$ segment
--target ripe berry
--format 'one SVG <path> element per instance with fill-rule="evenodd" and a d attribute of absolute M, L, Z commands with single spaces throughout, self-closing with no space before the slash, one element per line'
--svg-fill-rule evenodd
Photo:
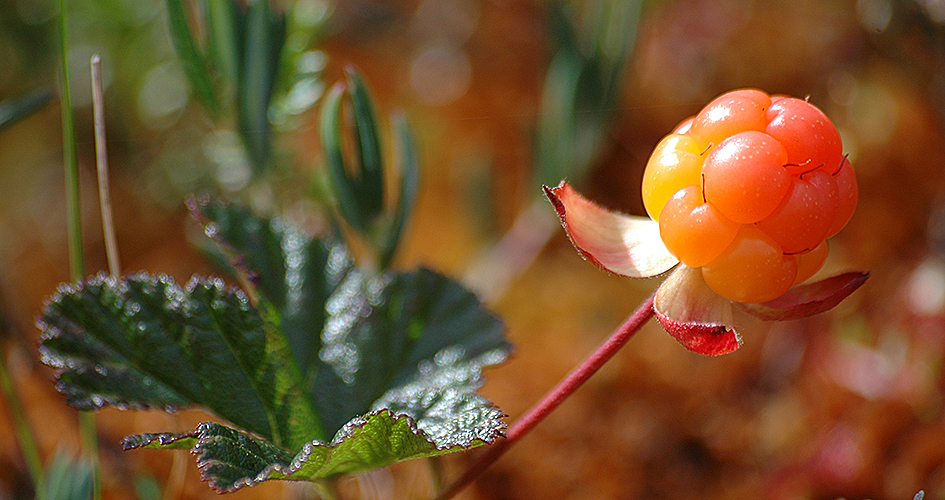
<path fill-rule="evenodd" d="M 838 132 L 828 118 L 817 108 L 806 101 L 794 98 L 783 98 L 772 104 L 767 113 L 768 124 L 764 131 L 782 144 L 788 155 L 787 169 L 793 174 L 812 169 L 839 165 L 842 154 L 841 140 Z"/>
<path fill-rule="evenodd" d="M 797 276 L 795 278 L 795 284 L 805 281 L 814 275 L 823 265 L 829 253 L 829 246 L 827 240 L 823 240 L 816 248 L 808 252 L 798 254 L 794 256 L 798 266 Z"/>
<path fill-rule="evenodd" d="M 704 162 L 702 169 L 706 199 L 717 207 L 726 216 L 738 223 L 754 223 L 770 215 L 781 202 L 790 186 L 792 180 L 784 166 L 787 157 L 783 147 L 771 137 L 761 132 L 745 131 L 729 136 L 713 149 Z"/>
<path fill-rule="evenodd" d="M 829 238 L 837 234 L 847 223 L 851 217 L 858 200 L 858 188 L 854 170 L 847 158 L 844 158 L 839 169 L 832 175 L 837 182 L 838 190 L 838 206 L 834 221 L 827 233 L 826 237 Z"/>
<path fill-rule="evenodd" d="M 660 142 L 650 159 L 645 171 L 642 185 L 644 204 L 649 216 L 655 220 L 659 220 L 661 210 L 664 205 L 674 193 L 687 186 L 699 184 L 704 157 L 700 155 L 702 150 L 691 136 L 680 134 L 671 134 Z"/>
<path fill-rule="evenodd" d="M 719 257 L 702 267 L 703 277 L 711 289 L 733 301 L 751 303 L 772 300 L 782 295 L 794 284 L 798 269 L 796 259 L 792 256 L 784 255 L 779 245 L 765 233 L 752 225 L 743 225 L 732 244 Z"/>
<path fill-rule="evenodd" d="M 714 291 L 730 300 L 747 303 L 768 301 L 815 274 L 826 260 L 828 246 L 825 240 L 839 232 L 852 216 L 858 196 L 854 169 L 842 152 L 839 133 L 826 116 L 808 101 L 782 96 L 770 96 L 758 90 L 742 89 L 717 97 L 695 116 L 683 122 L 657 146 L 647 165 L 643 182 L 643 199 L 648 215 L 659 222 L 660 234 L 667 249 L 688 267 L 701 267 L 704 280 Z"/>
<path fill-rule="evenodd" d="M 678 191 L 665 205 L 659 219 L 660 234 L 666 248 L 681 261 L 691 267 L 701 267 L 719 256 L 733 241 L 739 228 L 738 224 L 726 218 L 712 205 L 704 201 L 700 190 L 695 186 L 689 186 Z"/>
<path fill-rule="evenodd" d="M 757 226 L 778 242 L 785 253 L 795 254 L 812 249 L 825 239 L 831 226 L 834 222 L 839 200 L 837 182 L 830 174 L 820 169 L 792 179 L 787 193 L 781 203 L 772 214 L 757 223 Z"/>
<path fill-rule="evenodd" d="M 767 109 L 771 104 L 770 98 L 761 91 L 747 89 L 733 91 L 722 95 L 711 102 L 695 116 L 688 133 L 697 139 L 705 148 L 712 144 L 718 144 L 728 137 L 737 133 L 750 130 L 759 131 L 764 131 L 768 121 L 765 114 Z"/>

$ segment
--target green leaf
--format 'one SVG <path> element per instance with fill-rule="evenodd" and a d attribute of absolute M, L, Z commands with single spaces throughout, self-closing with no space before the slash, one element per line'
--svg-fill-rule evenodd
<path fill-rule="evenodd" d="M 359 187 L 359 204 L 367 221 L 372 221 L 383 211 L 384 195 L 383 161 L 375 111 L 367 88 L 359 74 L 352 66 L 346 70 L 354 114 L 355 135 L 360 168 Z"/>
<path fill-rule="evenodd" d="M 416 139 L 403 114 L 395 114 L 393 120 L 394 135 L 399 140 L 400 166 L 400 177 L 401 181 L 397 208 L 389 228 L 381 245 L 380 269 L 386 269 L 392 259 L 415 204 L 419 188 L 420 171 Z"/>
<path fill-rule="evenodd" d="M 206 0 L 206 14 L 209 38 L 209 49 L 215 67 L 227 84 L 235 87 L 238 81 L 241 53 L 240 49 L 241 43 L 240 19 L 235 0 Z"/>
<path fill-rule="evenodd" d="M 245 45 L 243 49 L 243 65 L 240 81 L 238 109 L 240 128 L 250 157 L 257 172 L 261 172 L 266 167 L 271 148 L 271 125 L 269 119 L 269 107 L 273 92 L 283 45 L 285 41 L 286 19 L 283 13 L 274 12 L 268 0 L 253 0 L 249 4 L 246 21 Z"/>
<path fill-rule="evenodd" d="M 237 269 L 254 288 L 261 298 L 271 303 L 278 312 L 278 321 L 303 377 L 311 370 L 317 370 L 318 336 L 327 318 L 325 303 L 353 266 L 353 260 L 344 246 L 337 242 L 312 239 L 281 219 L 259 219 L 245 208 L 224 203 L 193 199 L 187 203 L 195 217 L 205 225 L 207 235 L 223 245 L 226 253 Z"/>
<path fill-rule="evenodd" d="M 428 270 L 373 276 L 356 267 L 343 244 L 311 238 L 283 220 L 258 218 L 243 208 L 204 200 L 190 202 L 196 216 L 207 225 L 207 233 L 223 245 L 259 302 L 254 307 L 244 293 L 224 287 L 219 281 L 195 279 L 183 290 L 167 278 L 140 276 L 118 281 L 102 276 L 62 289 L 46 306 L 40 325 L 45 331 L 41 348 L 46 363 L 60 370 L 59 387 L 73 405 L 86 408 L 113 405 L 126 408 L 205 406 L 235 426 L 207 423 L 186 434 L 146 434 L 125 439 L 125 448 L 191 448 L 205 477 L 218 489 L 229 490 L 268 479 L 320 479 L 382 467 L 401 460 L 436 455 L 494 441 L 504 429 L 503 414 L 475 391 L 482 385 L 482 368 L 504 361 L 510 350 L 500 321 L 482 307 L 474 295 L 449 278 Z"/>
<path fill-rule="evenodd" d="M 463 364 L 472 374 L 482 367 L 502 362 L 511 347 L 502 339 L 502 323 L 486 312 L 472 294 L 448 278 L 425 269 L 413 272 L 394 276 L 386 275 L 368 280 L 361 272 L 351 272 L 326 305 L 330 315 L 323 332 L 319 360 L 325 365 L 316 372 L 316 378 L 310 385 L 325 426 L 329 429 L 338 428 L 354 416 L 376 409 L 375 402 L 383 398 L 386 392 L 412 383 L 424 376 Z"/>
<path fill-rule="evenodd" d="M 174 449 L 191 446 L 205 479 L 218 491 L 229 491 L 270 479 L 315 480 L 375 469 L 403 460 L 434 456 L 493 442 L 502 434 L 504 414 L 487 400 L 474 392 L 482 385 L 481 368 L 503 361 L 511 347 L 502 339 L 500 323 L 484 311 L 473 296 L 456 283 L 427 269 L 368 282 L 354 269 L 326 307 L 332 312 L 320 357 L 324 362 L 312 383 L 326 426 L 339 429 L 330 443 L 316 440 L 306 444 L 293 456 L 290 450 L 215 423 L 204 423 L 194 432 L 180 435 L 154 434 L 128 437 L 124 442 L 125 449 L 142 448 Z"/>
<path fill-rule="evenodd" d="M 405 460 L 437 456 L 482 445 L 492 441 L 497 437 L 498 431 L 484 438 L 476 437 L 460 443 L 439 445 L 428 437 L 411 417 L 404 415 L 396 416 L 387 410 L 381 410 L 353 420 L 341 430 L 331 442 L 311 441 L 294 455 L 261 439 L 214 422 L 203 422 L 194 432 L 180 435 L 151 435 L 131 436 L 123 441 L 124 449 L 148 448 L 155 449 L 180 449 L 179 442 L 194 443 L 191 452 L 197 456 L 197 464 L 203 478 L 218 492 L 231 492 L 245 486 L 253 486 L 266 480 L 297 480 L 316 481 L 373 470 Z"/>
<path fill-rule="evenodd" d="M 48 88 L 41 88 L 26 93 L 17 97 L 0 102 L 0 131 L 19 121 L 48 103 L 53 98 L 53 91 Z"/>
<path fill-rule="evenodd" d="M 219 114 L 220 106 L 214 91 L 205 55 L 199 50 L 192 34 L 182 0 L 166 0 L 170 34 L 184 70 L 195 94 L 210 114 L 214 116 Z"/>
<path fill-rule="evenodd" d="M 296 384 L 298 376 L 282 338 L 267 325 L 243 292 L 225 287 L 222 281 L 195 278 L 183 289 L 168 277 L 140 275 L 121 280 L 99 275 L 85 282 L 62 288 L 45 307 L 39 325 L 44 332 L 41 348 L 44 363 L 61 370 L 56 384 L 71 405 L 84 410 L 108 405 L 123 408 L 180 408 L 201 405 L 240 427 L 287 446 L 295 446 L 322 435 L 312 406 Z"/>
<path fill-rule="evenodd" d="M 599 155 L 612 123 L 617 104 L 626 61 L 635 43 L 641 0 L 596 0 L 570 5 L 560 0 L 551 4 L 550 28 L 558 49 L 549 66 L 544 83 L 536 143 L 538 161 L 537 180 L 541 185 L 556 185 L 563 177 L 578 185 Z"/>
<path fill-rule="evenodd" d="M 324 99 L 319 117 L 319 130 L 322 147 L 325 153 L 329 176 L 335 198 L 342 215 L 351 226 L 363 232 L 367 230 L 368 224 L 360 206 L 360 187 L 357 180 L 352 177 L 345 164 L 342 142 L 341 108 L 345 87 L 341 82 L 332 87 Z"/>
<path fill-rule="evenodd" d="M 544 185 L 555 185 L 562 178 L 580 178 L 589 165 L 587 147 L 581 147 L 575 144 L 576 117 L 575 112 L 578 83 L 581 71 L 580 62 L 571 52 L 559 52 L 553 58 L 547 72 L 542 93 L 541 107 L 542 111 L 537 126 L 538 182 Z"/>
<path fill-rule="evenodd" d="M 347 68 L 348 87 L 353 113 L 353 126 L 356 161 L 348 162 L 357 166 L 355 173 L 351 172 L 344 158 L 342 115 L 342 109 L 346 86 L 337 83 L 325 97 L 320 117 L 320 135 L 335 196 L 343 216 L 351 226 L 373 239 L 377 238 L 374 225 L 384 213 L 385 193 L 382 151 L 375 110 L 368 90 L 356 69 Z M 383 241 L 375 241 L 380 248 L 384 246 Z"/>
<path fill-rule="evenodd" d="M 438 363 L 447 360 L 454 364 L 467 363 L 470 373 L 503 360 L 511 346 L 504 340 L 502 323 L 484 309 L 474 295 L 457 283 L 426 268 L 409 273 L 371 277 L 353 265 L 353 259 L 342 244 L 308 238 L 285 221 L 256 218 L 247 210 L 227 204 L 205 200 L 190 202 L 197 218 L 206 224 L 212 237 L 227 247 L 236 267 L 243 271 L 261 298 L 271 302 L 305 381 L 302 385 L 310 387 L 326 432 L 333 433 L 352 418 L 378 408 L 374 403 L 387 391 L 413 382 L 422 373 L 437 373 Z"/>

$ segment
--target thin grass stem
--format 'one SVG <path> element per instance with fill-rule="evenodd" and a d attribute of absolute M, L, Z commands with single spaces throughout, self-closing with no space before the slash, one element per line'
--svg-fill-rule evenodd
<path fill-rule="evenodd" d="M 110 188 L 108 170 L 104 110 L 104 103 L 100 56 L 97 54 L 92 56 L 90 64 L 91 70 L 93 102 L 93 114 L 99 198 L 107 259 L 110 275 L 115 278 L 120 277 L 121 270 L 115 229 L 113 219 L 113 213 L 110 198 Z"/>
<path fill-rule="evenodd" d="M 67 18 L 66 0 L 59 0 L 59 34 L 62 124 L 66 197 L 67 225 L 70 271 L 70 275 L 73 281 L 81 280 L 85 274 L 81 227 L 81 204 L 72 101 L 69 72 Z M 94 413 L 79 412 L 79 430 L 84 452 L 92 467 L 93 473 L 93 498 L 97 500 L 101 499 L 101 491 L 98 452 L 97 429 Z"/>
<path fill-rule="evenodd" d="M 17 440 L 27 465 L 33 483 L 36 500 L 44 500 L 45 494 L 45 483 L 43 466 L 40 454 L 31 428 L 25 415 L 19 398 L 16 392 L 12 379 L 6 366 L 5 358 L 0 352 L 0 388 L 3 392 L 4 399 L 14 421 Z"/>
<path fill-rule="evenodd" d="M 59 45 L 60 51 L 61 105 L 66 202 L 69 257 L 71 280 L 76 281 L 82 279 L 85 273 L 81 229 L 81 210 L 78 169 L 69 69 L 68 54 L 68 42 L 66 24 L 67 13 L 65 0 L 59 0 Z"/>

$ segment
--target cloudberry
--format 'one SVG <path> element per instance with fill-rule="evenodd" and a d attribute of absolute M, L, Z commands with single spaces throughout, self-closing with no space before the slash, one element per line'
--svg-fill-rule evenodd
<path fill-rule="evenodd" d="M 839 133 L 822 111 L 805 100 L 771 96 L 758 90 L 742 89 L 721 95 L 662 140 L 648 161 L 643 182 L 643 202 L 649 216 L 659 222 L 660 234 L 667 249 L 684 264 L 701 270 L 706 283 L 717 293 L 730 300 L 747 304 L 775 299 L 792 286 L 812 276 L 822 267 L 827 255 L 826 239 L 838 233 L 851 217 L 858 195 L 854 169 L 843 153 Z"/>

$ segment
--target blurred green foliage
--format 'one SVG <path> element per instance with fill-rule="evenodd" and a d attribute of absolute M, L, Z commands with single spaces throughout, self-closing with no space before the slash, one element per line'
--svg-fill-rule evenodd
<path fill-rule="evenodd" d="M 588 2 L 553 1 L 550 5 L 549 29 L 557 49 L 548 68 L 544 83 L 540 112 L 537 125 L 537 177 L 540 184 L 553 186 L 566 177 L 577 185 L 599 156 L 614 117 L 618 114 L 621 85 L 625 75 L 625 67 L 635 45 L 642 1 L 635 0 L 596 0 Z"/>
<path fill-rule="evenodd" d="M 271 131 L 288 132 L 301 124 L 299 117 L 315 104 L 325 89 L 320 77 L 328 58 L 317 47 L 332 6 L 325 0 L 300 0 L 279 8 L 267 1 L 245 3 L 231 0 L 184 1 L 166 0 L 69 0 L 67 26 L 73 106 L 77 109 L 79 156 L 91 152 L 90 107 L 89 58 L 96 53 L 102 56 L 109 149 L 117 169 L 139 169 L 138 181 L 157 201 L 176 207 L 187 193 L 208 189 L 236 194 L 274 165 L 285 172 L 285 153 L 273 160 Z M 0 4 L 0 101 L 56 81 L 55 22 L 59 4 L 51 0 L 17 0 Z"/>
<path fill-rule="evenodd" d="M 397 115 L 393 121 L 393 134 L 399 155 L 398 185 L 393 193 L 386 179 L 383 151 L 374 105 L 365 83 L 356 70 L 348 69 L 347 85 L 338 84 L 327 94 L 320 116 L 320 132 L 333 197 L 344 220 L 371 243 L 376 251 L 376 263 L 382 270 L 388 266 L 397 247 L 415 201 L 419 184 L 419 167 L 416 142 L 410 129 L 402 115 Z M 342 115 L 351 115 L 350 123 L 342 123 Z M 395 195 L 396 201 L 391 208 L 386 201 Z M 349 103 L 351 112 L 343 113 Z M 353 143 L 353 147 L 346 149 L 346 143 Z"/>

